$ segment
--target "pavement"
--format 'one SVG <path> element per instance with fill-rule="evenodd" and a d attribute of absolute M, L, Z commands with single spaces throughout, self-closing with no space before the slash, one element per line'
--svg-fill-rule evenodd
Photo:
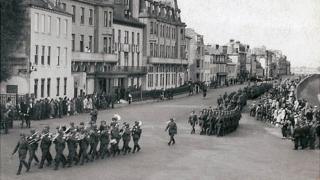
<path fill-rule="evenodd" d="M 83 166 L 61 169 L 54 171 L 52 166 L 39 170 L 36 166 L 32 166 L 30 172 L 26 173 L 23 171 L 21 176 L 15 176 L 18 164 L 18 157 L 9 158 L 21 131 L 27 132 L 27 129 L 18 129 L 18 123 L 15 124 L 15 128 L 11 130 L 9 135 L 1 135 L 0 159 L 0 180 L 13 180 L 17 179 L 30 180 L 82 179 L 109 180 L 192 180 L 196 179 L 207 180 L 220 180 L 227 179 L 236 180 L 240 179 L 251 180 L 282 180 L 286 179 L 295 180 L 311 180 L 320 179 L 320 150 L 305 150 L 293 151 L 293 142 L 281 139 L 280 130 L 253 119 L 247 113 L 243 114 L 239 127 L 236 131 L 224 137 L 208 136 L 199 135 L 199 127 L 196 134 L 190 135 L 191 129 L 187 122 L 187 117 L 193 109 L 199 110 L 210 105 L 216 105 L 216 99 L 225 92 L 231 92 L 243 86 L 233 86 L 233 87 L 210 90 L 204 100 L 201 94 L 194 96 L 182 96 L 169 101 L 141 103 L 134 103 L 128 106 L 98 112 L 98 121 L 103 120 L 110 122 L 112 115 L 119 112 L 123 120 L 132 124 L 137 120 L 143 121 L 143 131 L 140 143 L 142 150 L 138 153 L 113 157 L 88 163 Z M 53 119 L 33 122 L 33 128 L 41 129 L 47 123 L 53 129 L 60 124 L 67 125 L 70 121 L 77 124 L 90 118 L 88 114 L 81 115 L 66 117 L 62 119 Z M 173 147 L 166 145 L 169 139 L 168 134 L 164 130 L 170 117 L 175 117 L 178 128 L 178 133 L 176 137 L 176 143 Z M 54 156 L 54 147 L 50 150 Z M 38 158 L 41 152 L 37 151 Z"/>

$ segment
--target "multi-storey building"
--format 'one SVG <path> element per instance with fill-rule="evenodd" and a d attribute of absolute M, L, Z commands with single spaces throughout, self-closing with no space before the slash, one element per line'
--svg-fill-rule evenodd
<path fill-rule="evenodd" d="M 211 82 L 215 82 L 217 86 L 218 85 L 225 85 L 227 80 L 227 74 L 228 76 L 227 69 L 227 56 L 226 51 L 227 53 L 227 47 L 225 46 L 221 46 L 217 44 L 213 46 L 209 45 L 206 46 L 206 57 L 210 56 L 209 57 L 210 61 L 209 65 Z"/>
<path fill-rule="evenodd" d="M 117 62 L 117 58 L 114 52 L 113 14 L 114 5 L 112 0 L 97 1 L 91 0 L 63 0 L 61 6 L 64 10 L 72 15 L 72 27 L 71 40 L 70 40 L 72 47 L 72 70 L 75 82 L 74 83 L 74 92 L 75 96 L 79 95 L 83 93 L 87 94 L 91 94 L 95 92 L 104 92 L 109 93 L 114 91 L 114 87 L 118 86 L 117 81 L 119 72 L 116 67 Z"/>
<path fill-rule="evenodd" d="M 246 79 L 248 75 L 248 72 L 246 68 L 247 54 L 250 46 L 240 43 L 240 41 L 234 41 L 232 38 L 227 45 L 227 48 L 228 46 L 227 52 L 229 59 L 231 59 L 234 64 L 236 64 L 237 74 L 237 78 L 244 79 Z"/>
<path fill-rule="evenodd" d="M 60 8 L 59 4 L 53 1 L 37 0 L 25 1 L 26 9 L 26 21 L 22 41 L 20 45 L 12 56 L 12 78 L 1 84 L 1 93 L 6 93 L 29 94 L 36 99 L 50 97 L 48 98 L 65 97 L 63 96 L 72 97 L 73 95 L 73 79 L 71 75 L 71 24 L 72 18 L 70 14 L 65 12 Z"/>
<path fill-rule="evenodd" d="M 117 67 L 119 70 L 122 69 L 127 71 L 127 73 L 122 75 L 123 77 L 118 79 L 118 83 L 119 83 L 126 89 L 133 91 L 137 90 L 141 88 L 142 82 L 145 82 L 145 77 L 147 70 L 145 66 L 146 62 L 143 61 L 143 55 L 142 51 L 143 49 L 143 30 L 145 25 L 137 20 L 139 19 L 133 17 L 129 5 L 129 1 L 115 1 L 114 12 L 114 22 L 113 26 L 114 42 L 114 49 L 117 56 Z"/>
<path fill-rule="evenodd" d="M 210 55 L 206 60 L 204 50 L 205 45 L 204 44 L 203 36 L 197 33 L 192 29 L 187 27 L 186 32 L 186 36 L 188 44 L 187 45 L 188 49 L 187 53 L 188 57 L 189 68 L 189 72 L 188 76 L 192 82 L 204 82 L 208 81 L 206 73 L 209 67 L 206 65 L 206 61 L 208 63 L 210 62 Z"/>
<path fill-rule="evenodd" d="M 139 21 L 146 25 L 143 32 L 143 60 L 148 68 L 148 72 L 145 83 L 143 83 L 144 88 L 148 90 L 157 89 L 166 89 L 181 86 L 187 79 L 187 73 L 188 63 L 186 55 L 185 23 L 182 22 L 180 16 L 180 9 L 178 8 L 177 1 L 147 0 L 128 0 L 129 8 L 133 18 L 139 18 Z"/>

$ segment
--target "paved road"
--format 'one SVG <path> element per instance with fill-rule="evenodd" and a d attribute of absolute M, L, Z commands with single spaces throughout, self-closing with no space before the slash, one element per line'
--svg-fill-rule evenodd
<path fill-rule="evenodd" d="M 204 180 L 239 179 L 280 180 L 278 179 L 305 180 L 320 178 L 320 151 L 294 151 L 292 142 L 281 139 L 279 129 L 275 129 L 256 121 L 244 114 L 237 131 L 225 137 L 191 135 L 189 126 L 186 122 L 186 118 L 192 109 L 199 109 L 204 106 L 216 104 L 216 98 L 225 91 L 230 92 L 238 87 L 233 88 L 213 90 L 208 93 L 208 97 L 204 100 L 200 96 L 186 97 L 164 102 L 139 105 L 133 105 L 128 107 L 100 112 L 99 120 L 105 119 L 109 121 L 114 113 L 120 113 L 123 119 L 131 123 L 137 120 L 143 120 L 143 133 L 141 141 L 142 151 L 138 153 L 100 160 L 80 166 L 53 171 L 52 167 L 40 170 L 33 166 L 31 172 L 16 176 L 17 156 L 11 161 L 9 157 L 18 137 L 19 131 L 14 129 L 10 136 L 1 136 L 1 180 L 18 179 L 29 180 L 85 179 L 106 180 L 161 180 L 165 179 L 172 180 L 190 180 L 199 179 Z M 164 129 L 168 120 L 173 115 L 177 120 L 178 127 L 177 144 L 171 147 L 167 146 L 168 136 Z M 62 119 L 42 121 L 34 123 L 34 127 L 42 127 L 49 123 L 51 127 L 73 121 L 77 123 L 89 119 L 89 115 L 81 115 Z"/>

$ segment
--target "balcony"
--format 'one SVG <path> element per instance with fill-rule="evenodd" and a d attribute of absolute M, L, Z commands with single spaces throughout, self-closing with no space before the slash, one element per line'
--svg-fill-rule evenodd
<path fill-rule="evenodd" d="M 178 59 L 166 58 L 152 57 L 148 57 L 148 62 L 151 64 L 171 64 L 184 65 L 188 65 L 188 60 L 186 59 Z"/>
<path fill-rule="evenodd" d="M 97 53 L 77 52 L 72 52 L 72 61 L 83 62 L 102 62 L 113 63 L 117 63 L 117 58 L 116 54 Z"/>
<path fill-rule="evenodd" d="M 147 67 L 143 66 L 136 67 L 130 66 L 115 66 L 111 68 L 104 72 L 99 71 L 94 73 L 90 73 L 91 75 L 102 76 L 102 77 L 106 75 L 143 75 L 147 74 Z"/>

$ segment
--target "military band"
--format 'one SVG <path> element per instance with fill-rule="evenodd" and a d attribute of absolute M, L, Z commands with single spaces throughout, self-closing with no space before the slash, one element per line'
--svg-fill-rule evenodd
<path fill-rule="evenodd" d="M 18 150 L 19 154 L 19 166 L 17 175 L 20 175 L 23 165 L 28 172 L 34 161 L 39 164 L 39 160 L 36 154 L 39 145 L 40 143 L 41 157 L 39 166 L 40 170 L 44 165 L 46 160 L 48 167 L 53 163 L 53 159 L 50 150 L 52 144 L 55 149 L 54 166 L 54 170 L 58 170 L 61 167 L 71 167 L 80 163 L 80 165 L 98 159 L 103 159 L 111 155 L 115 156 L 120 154 L 119 142 L 120 143 L 121 138 L 123 142 L 123 155 L 127 154 L 132 151 L 134 153 L 140 151 L 141 148 L 139 142 L 142 132 L 141 127 L 142 123 L 137 121 L 135 122 L 133 128 L 130 127 L 129 123 L 124 123 L 123 127 L 119 128 L 120 115 L 115 115 L 112 119 L 112 121 L 109 126 L 106 121 L 102 121 L 99 127 L 91 121 L 86 125 L 82 122 L 79 126 L 75 127 L 74 123 L 70 123 L 70 127 L 61 126 L 57 127 L 57 131 L 51 134 L 49 126 L 45 126 L 42 131 L 31 130 L 29 135 L 22 134 L 12 154 L 13 156 Z M 133 142 L 133 151 L 129 144 L 132 138 Z M 66 148 L 68 149 L 68 153 L 66 157 L 64 153 Z M 29 160 L 26 161 L 28 150 L 29 152 Z"/>

